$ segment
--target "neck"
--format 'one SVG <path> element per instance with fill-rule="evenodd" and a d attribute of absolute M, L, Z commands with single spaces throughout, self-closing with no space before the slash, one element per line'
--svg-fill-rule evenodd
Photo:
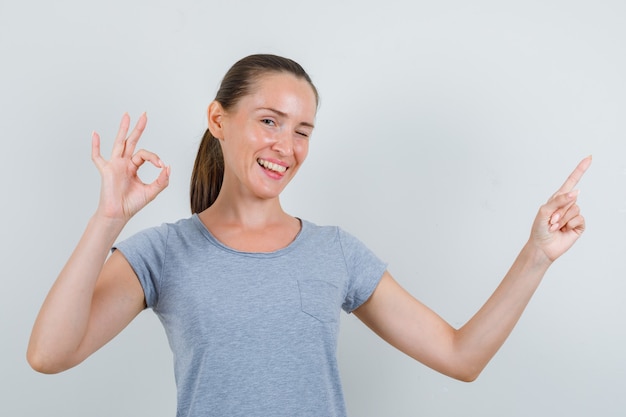
<path fill-rule="evenodd" d="M 241 251 L 254 252 L 271 252 L 288 246 L 295 238 L 299 232 L 301 226 L 300 221 L 284 212 L 278 198 L 265 200 L 246 201 L 240 198 L 230 199 L 227 193 L 220 193 L 214 204 L 198 215 L 200 219 L 212 234 L 220 241 L 227 246 Z"/>
<path fill-rule="evenodd" d="M 271 199 L 245 198 L 234 198 L 226 192 L 221 192 L 215 202 L 208 209 L 200 214 L 222 224 L 238 225 L 245 228 L 263 228 L 270 224 L 280 223 L 288 218 L 293 218 L 283 210 L 278 197 Z"/>
<path fill-rule="evenodd" d="M 295 220 L 284 211 L 281 205 L 279 195 L 273 197 L 265 198 L 254 193 L 238 180 L 230 170 L 225 169 L 223 180 L 219 195 L 213 204 L 203 213 L 215 221 L 224 224 L 246 228 L 261 229 L 265 227 Z"/>

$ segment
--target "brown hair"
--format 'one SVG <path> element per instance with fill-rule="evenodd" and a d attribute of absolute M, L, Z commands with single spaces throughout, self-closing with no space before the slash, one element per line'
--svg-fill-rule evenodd
<path fill-rule="evenodd" d="M 272 72 L 285 72 L 307 81 L 313 90 L 317 102 L 319 102 L 318 93 L 309 76 L 301 66 L 291 59 L 269 54 L 257 54 L 245 57 L 234 64 L 225 75 L 215 98 L 226 111 L 233 108 L 241 98 L 251 93 L 253 85 L 262 75 Z M 190 187 L 190 200 L 192 213 L 198 213 L 211 206 L 216 199 L 220 191 L 223 179 L 224 169 L 224 161 L 220 143 L 207 129 L 201 141 L 194 165 Z"/>

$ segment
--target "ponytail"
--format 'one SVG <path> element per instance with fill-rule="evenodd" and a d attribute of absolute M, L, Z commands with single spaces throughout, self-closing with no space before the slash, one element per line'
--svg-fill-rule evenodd
<path fill-rule="evenodd" d="M 224 161 L 219 141 L 207 129 L 201 141 L 194 165 L 191 179 L 190 192 L 190 201 L 192 214 L 201 212 L 213 204 L 217 197 L 221 188 L 224 172 Z"/>

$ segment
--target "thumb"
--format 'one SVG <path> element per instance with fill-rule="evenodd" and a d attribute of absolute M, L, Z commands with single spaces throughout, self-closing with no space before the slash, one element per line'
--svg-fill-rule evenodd
<path fill-rule="evenodd" d="M 148 199 L 151 201 L 162 191 L 169 185 L 169 179 L 171 171 L 171 166 L 165 166 L 160 172 L 157 178 L 151 183 L 147 185 L 148 190 L 147 195 Z"/>

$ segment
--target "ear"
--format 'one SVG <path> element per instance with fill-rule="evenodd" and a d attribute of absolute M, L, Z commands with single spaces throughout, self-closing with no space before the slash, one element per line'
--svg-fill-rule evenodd
<path fill-rule="evenodd" d="M 208 127 L 212 135 L 217 139 L 222 140 L 224 136 L 223 133 L 223 120 L 225 112 L 221 104 L 216 101 L 212 101 L 208 107 L 207 111 L 208 121 Z"/>

